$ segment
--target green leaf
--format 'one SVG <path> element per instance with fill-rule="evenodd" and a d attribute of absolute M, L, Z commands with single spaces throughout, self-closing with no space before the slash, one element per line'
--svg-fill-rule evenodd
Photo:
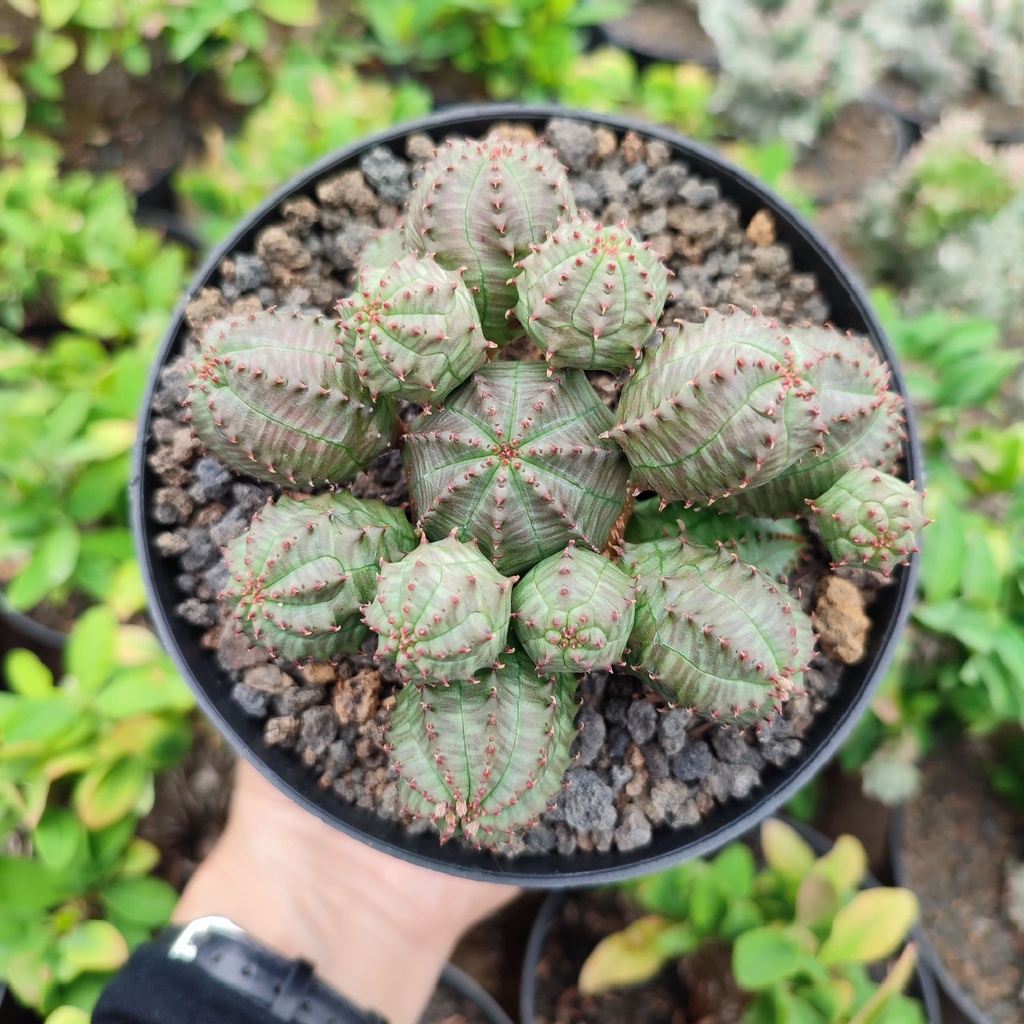
<path fill-rule="evenodd" d="M 73 793 L 73 804 L 76 812 L 89 830 L 101 829 L 113 824 L 127 816 L 143 796 L 150 779 L 150 773 L 142 761 L 135 758 L 125 758 L 111 765 L 99 765 L 87 772 L 78 782 Z"/>
<path fill-rule="evenodd" d="M 78 530 L 71 524 L 62 524 L 54 527 L 44 536 L 28 563 L 19 573 L 6 590 L 7 601 L 16 609 L 23 611 L 31 610 L 52 592 L 67 582 L 74 570 L 79 556 L 81 540 Z"/>
<path fill-rule="evenodd" d="M 63 28 L 71 19 L 77 11 L 80 5 L 80 0 L 38 0 L 39 13 L 40 19 L 45 27 L 52 30 Z"/>
<path fill-rule="evenodd" d="M 108 606 L 98 605 L 89 609 L 79 617 L 69 636 L 65 650 L 65 663 L 68 674 L 75 677 L 82 692 L 91 693 L 97 691 L 110 677 L 116 665 L 116 648 L 118 625 L 114 612 Z"/>
<path fill-rule="evenodd" d="M 65 984 L 84 972 L 114 971 L 128 959 L 129 951 L 124 938 L 111 923 L 100 920 L 90 920 L 84 922 L 60 940 L 57 949 L 58 961 L 57 978 Z"/>
<path fill-rule="evenodd" d="M 0 857 L 0 908 L 10 908 L 16 910 L 42 910 L 59 904 L 75 893 L 75 886 L 65 873 L 55 871 L 40 861 L 17 857 Z"/>
<path fill-rule="evenodd" d="M 905 939 L 918 914 L 918 902 L 916 896 L 905 888 L 875 888 L 858 892 L 848 904 L 840 909 L 835 918 L 831 932 L 821 948 L 820 959 L 823 964 L 852 963 L 871 963 L 892 955 Z"/>
<path fill-rule="evenodd" d="M 140 877 L 115 881 L 101 891 L 101 898 L 110 909 L 121 917 L 134 923 L 152 928 L 160 927 L 168 921 L 178 898 L 176 890 L 163 880 L 153 877 Z"/>
<path fill-rule="evenodd" d="M 119 876 L 123 878 L 132 878 L 147 875 L 156 867 L 160 860 L 161 854 L 159 848 L 147 840 L 135 836 L 128 845 L 118 869 Z"/>
<path fill-rule="evenodd" d="M 319 14 L 317 0 L 256 0 L 256 8 L 267 16 L 280 24 L 295 27 L 313 27 L 319 23 Z"/>
<path fill-rule="evenodd" d="M 739 986 L 746 991 L 756 991 L 770 987 L 791 976 L 796 970 L 801 958 L 801 944 L 795 936 L 777 927 L 764 926 L 740 935 L 734 944 L 732 962 L 734 976 Z"/>
<path fill-rule="evenodd" d="M 23 698 L 14 708 L 7 720 L 0 749 L 0 756 L 21 756 L 23 751 L 41 752 L 49 744 L 57 745 L 66 735 L 70 734 L 81 718 L 82 712 L 76 701 L 65 699 L 55 700 L 51 697 L 43 699 L 33 698 Z"/>
<path fill-rule="evenodd" d="M 711 862 L 713 876 L 721 892 L 730 902 L 735 899 L 747 896 L 751 893 L 756 866 L 753 854 L 749 847 L 742 843 L 732 843 L 720 852 Z"/>
<path fill-rule="evenodd" d="M 905 948 L 884 979 L 878 986 L 868 1000 L 850 1020 L 849 1024 L 884 1024 L 886 1016 L 886 1008 L 905 989 L 913 975 L 917 960 L 917 950 L 914 944 L 910 943 Z"/>
<path fill-rule="evenodd" d="M 6 72 L 0 65 L 0 136 L 7 139 L 17 138 L 21 133 L 25 125 L 27 107 L 24 94 L 19 86 Z"/>
<path fill-rule="evenodd" d="M 35 849 L 44 863 L 55 870 L 61 870 L 71 865 L 85 838 L 82 823 L 68 810 L 52 805 L 45 812 L 32 834 Z"/>
<path fill-rule="evenodd" d="M 663 918 L 650 915 L 640 918 L 621 931 L 605 937 L 588 956 L 580 972 L 578 986 L 581 993 L 589 995 L 624 986 L 639 984 L 655 976 L 668 958 L 658 948 L 657 939 L 673 923 Z"/>
<path fill-rule="evenodd" d="M 8 684 L 13 692 L 28 697 L 45 698 L 54 696 L 53 681 L 53 674 L 34 652 L 19 648 L 10 652 L 5 659 L 4 670 Z"/>
<path fill-rule="evenodd" d="M 815 861 L 815 853 L 811 846 L 802 839 L 795 829 L 779 820 L 773 818 L 765 821 L 761 827 L 760 842 L 766 864 L 784 878 L 795 883 L 800 881 L 812 867 Z"/>

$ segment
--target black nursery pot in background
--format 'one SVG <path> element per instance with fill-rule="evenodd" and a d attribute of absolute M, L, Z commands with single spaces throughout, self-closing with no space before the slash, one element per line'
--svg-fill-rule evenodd
<path fill-rule="evenodd" d="M 210 255 L 196 275 L 169 328 L 151 372 L 134 460 L 133 527 L 156 630 L 208 716 L 236 749 L 266 777 L 313 814 L 374 847 L 417 864 L 463 876 L 530 887 L 577 887 L 642 874 L 690 857 L 707 854 L 746 832 L 791 796 L 828 762 L 866 707 L 891 658 L 913 598 L 917 562 L 897 570 L 895 582 L 880 593 L 871 610 L 875 624 L 864 661 L 845 670 L 841 689 L 805 734 L 802 754 L 781 768 L 766 766 L 754 797 L 718 805 L 695 826 L 676 831 L 657 829 L 649 846 L 627 852 L 531 854 L 513 859 L 452 842 L 440 846 L 436 833 L 413 834 L 371 812 L 350 805 L 315 785 L 316 777 L 291 752 L 264 744 L 261 726 L 230 698 L 231 683 L 211 652 L 200 644 L 201 631 L 172 613 L 182 596 L 175 586 L 173 565 L 159 556 L 153 541 L 160 528 L 148 514 L 158 482 L 147 462 L 153 418 L 152 403 L 163 367 L 180 352 L 186 306 L 216 276 L 221 261 L 234 251 L 250 249 L 259 230 L 279 219 L 278 206 L 291 195 L 312 195 L 317 180 L 358 165 L 361 154 L 381 144 L 399 155 L 408 134 L 484 136 L 497 122 L 520 122 L 541 130 L 551 117 L 570 117 L 594 126 L 607 126 L 621 138 L 630 131 L 664 143 L 693 173 L 716 183 L 723 197 L 739 208 L 741 224 L 747 224 L 756 212 L 767 209 L 774 218 L 777 240 L 789 246 L 794 270 L 814 274 L 836 325 L 867 335 L 893 370 L 893 388 L 906 397 L 906 391 L 883 332 L 859 284 L 823 240 L 791 208 L 742 171 L 715 154 L 667 130 L 625 120 L 549 107 L 489 105 L 455 109 L 391 129 L 323 159 L 269 198 Z M 922 465 L 909 412 L 903 466 L 907 478 L 920 481 Z"/>
<path fill-rule="evenodd" d="M 568 892 L 551 892 L 541 905 L 530 931 L 525 949 L 520 982 L 520 1024 L 535 1024 L 538 1008 L 538 969 L 549 932 L 565 901 L 572 894 Z M 921 1001 L 929 1024 L 942 1024 L 939 992 L 930 965 L 919 956 L 918 963 L 906 990 L 907 994 Z M 787 823 L 797 830 L 818 856 L 824 855 L 833 845 L 832 841 L 821 833 L 800 822 L 786 819 Z M 873 888 L 881 884 L 870 875 L 865 878 L 862 888 Z M 922 944 L 919 930 L 910 937 L 920 948 Z M 746 838 L 756 848 L 757 840 L 756 833 Z M 591 950 L 571 950 L 572 954 L 588 955 Z M 986 1020 L 978 1024 L 989 1024 Z"/>

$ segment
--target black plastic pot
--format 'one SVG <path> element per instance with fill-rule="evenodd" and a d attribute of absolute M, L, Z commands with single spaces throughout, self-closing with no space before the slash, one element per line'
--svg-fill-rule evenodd
<path fill-rule="evenodd" d="M 928 965 L 943 992 L 963 1016 L 972 1024 L 993 1024 L 992 1018 L 977 1007 L 973 1001 L 954 979 L 945 964 L 928 939 L 927 931 L 921 928 L 917 937 L 922 960 Z M 904 885 L 905 875 L 902 854 L 902 838 L 905 820 L 902 808 L 895 808 L 890 822 L 889 843 L 890 861 L 895 885 Z"/>
<path fill-rule="evenodd" d="M 570 892 L 553 892 L 542 903 L 529 935 L 523 963 L 520 990 L 520 1024 L 534 1024 L 536 1016 L 536 985 L 537 969 L 550 926 Z M 922 963 L 920 957 L 915 972 L 907 988 L 907 993 L 923 1002 L 929 1024 L 942 1024 L 939 992 L 929 964 Z M 784 819 L 795 828 L 820 856 L 831 848 L 833 842 L 820 833 L 804 824 L 790 819 Z M 880 883 L 869 874 L 864 881 L 863 888 L 877 887 Z M 923 944 L 916 930 L 913 939 L 921 952 Z M 751 835 L 747 840 L 756 846 L 756 835 Z"/>
<path fill-rule="evenodd" d="M 268 199 L 207 257 L 178 308 L 152 369 L 134 458 L 133 527 L 155 628 L 207 715 L 235 748 L 272 782 L 316 816 L 373 847 L 418 864 L 463 876 L 536 888 L 569 888 L 642 874 L 687 858 L 706 854 L 746 832 L 783 803 L 827 763 L 865 709 L 890 660 L 913 599 L 918 560 L 898 571 L 894 585 L 884 590 L 872 609 L 876 624 L 864 662 L 847 671 L 840 696 L 818 716 L 804 739 L 805 755 L 785 768 L 766 768 L 756 799 L 719 806 L 696 827 L 683 831 L 659 831 L 648 847 L 625 853 L 526 856 L 513 860 L 451 842 L 442 847 L 434 834 L 413 835 L 371 813 L 342 803 L 333 794 L 317 788 L 311 775 L 290 752 L 264 745 L 261 726 L 229 698 L 230 682 L 211 653 L 200 646 L 200 631 L 172 614 L 181 597 L 174 584 L 175 569 L 158 555 L 152 542 L 158 529 L 147 514 L 157 482 L 146 461 L 150 432 L 150 407 L 162 367 L 178 350 L 186 305 L 212 277 L 227 254 L 251 245 L 257 231 L 278 219 L 278 205 L 290 194 L 311 194 L 317 179 L 357 164 L 360 154 L 379 144 L 398 151 L 411 132 L 483 134 L 496 122 L 519 121 L 541 128 L 552 116 L 570 116 L 623 133 L 630 130 L 663 141 L 698 174 L 718 182 L 723 195 L 737 205 L 744 223 L 762 208 L 773 212 L 778 240 L 789 245 L 796 269 L 815 273 L 838 326 L 867 334 L 891 366 L 894 357 L 862 288 L 822 238 L 787 205 L 747 174 L 712 152 L 669 131 L 628 120 L 569 111 L 558 107 L 529 107 L 509 104 L 459 108 L 399 126 L 322 159 Z M 906 477 L 921 482 L 923 465 L 909 414 Z M 906 391 L 897 367 L 893 366 L 893 386 L 905 397 Z"/>
<path fill-rule="evenodd" d="M 473 1003 L 491 1024 L 513 1024 L 512 1020 L 498 1003 L 473 977 L 452 963 L 447 963 L 443 970 L 439 985 L 447 986 L 465 999 Z"/>
<path fill-rule="evenodd" d="M 677 48 L 664 41 L 639 41 L 634 31 L 643 13 L 634 9 L 621 19 L 600 24 L 594 28 L 594 41 L 596 45 L 604 44 L 611 45 L 630 53 L 640 70 L 654 63 L 685 64 L 696 64 L 712 70 L 718 69 L 720 62 L 711 42 L 697 23 L 693 27 L 694 38 L 691 44 Z M 684 16 L 696 21 L 696 12 Z M 672 8 L 673 4 L 666 2 L 665 7 Z"/>

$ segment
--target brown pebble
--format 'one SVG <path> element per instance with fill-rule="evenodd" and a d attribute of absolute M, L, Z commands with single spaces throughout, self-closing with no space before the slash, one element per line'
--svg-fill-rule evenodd
<path fill-rule="evenodd" d="M 282 226 L 271 226 L 260 232 L 256 240 L 256 253 L 272 268 L 283 268 L 295 270 L 309 266 L 312 259 L 310 252 L 299 239 L 288 233 Z"/>
<path fill-rule="evenodd" d="M 857 664 L 865 657 L 867 639 L 871 628 L 871 622 L 864 609 L 864 599 L 860 590 L 852 582 L 833 576 L 823 578 L 818 587 L 813 618 L 814 627 L 819 634 L 821 648 L 828 657 L 846 664 Z"/>
<path fill-rule="evenodd" d="M 349 679 L 339 682 L 332 697 L 332 705 L 341 725 L 354 724 L 364 724 L 372 720 L 379 706 L 380 676 L 376 670 L 364 669 Z"/>
<path fill-rule="evenodd" d="M 292 715 L 279 716 L 281 717 L 269 718 L 266 722 L 264 728 L 264 740 L 269 746 L 286 745 L 292 745 L 298 737 L 301 729 L 301 723 L 299 717 Z"/>
<path fill-rule="evenodd" d="M 646 151 L 643 141 L 636 131 L 629 131 L 624 138 L 621 145 L 621 152 L 624 160 L 627 165 L 635 165 L 644 161 L 646 157 Z"/>
<path fill-rule="evenodd" d="M 274 664 L 266 663 L 246 670 L 243 677 L 245 684 L 251 688 L 260 692 L 276 695 L 295 685 L 294 680 Z"/>
<path fill-rule="evenodd" d="M 210 321 L 227 315 L 228 311 L 227 303 L 219 289 L 209 287 L 201 288 L 198 296 L 187 305 L 185 313 L 186 320 L 194 330 L 198 330 Z"/>
<path fill-rule="evenodd" d="M 222 519 L 227 511 L 227 507 L 224 504 L 215 502 L 200 508 L 190 525 L 193 527 L 206 529 L 214 525 Z"/>
<path fill-rule="evenodd" d="M 646 145 L 646 156 L 647 162 L 651 170 L 656 170 L 668 163 L 671 157 L 671 152 L 667 144 L 659 140 L 651 140 Z"/>
<path fill-rule="evenodd" d="M 280 211 L 283 216 L 298 232 L 303 234 L 307 232 L 318 222 L 318 211 L 316 205 L 308 196 L 301 195 L 286 200 L 281 204 Z"/>
<path fill-rule="evenodd" d="M 335 667 L 328 663 L 312 662 L 301 667 L 300 671 L 306 682 L 311 685 L 326 685 L 335 681 L 337 673 Z"/>
<path fill-rule="evenodd" d="M 376 194 L 366 182 L 362 171 L 356 168 L 325 179 L 316 186 L 317 199 L 326 206 L 337 208 L 347 208 L 358 214 L 371 213 L 378 208 L 380 201 Z"/>
<path fill-rule="evenodd" d="M 610 129 L 604 126 L 601 126 L 594 129 L 594 135 L 596 143 L 594 158 L 596 162 L 602 162 L 615 153 L 618 147 L 618 142 L 615 133 Z"/>
<path fill-rule="evenodd" d="M 405 150 L 408 157 L 413 160 L 426 161 L 431 160 L 437 148 L 432 138 L 424 133 L 415 133 L 408 136 L 406 140 Z"/>
<path fill-rule="evenodd" d="M 536 141 L 537 133 L 530 125 L 519 123 L 509 123 L 503 122 L 495 125 L 492 130 L 508 143 L 528 143 Z"/>
<path fill-rule="evenodd" d="M 756 212 L 749 223 L 746 230 L 746 238 L 753 245 L 759 247 L 773 245 L 776 240 L 776 231 L 773 215 L 766 209 L 761 209 Z"/>
<path fill-rule="evenodd" d="M 251 313 L 258 313 L 262 311 L 264 307 L 258 296 L 251 293 L 247 293 L 242 295 L 232 303 L 231 310 L 231 314 L 235 316 L 246 316 Z"/>

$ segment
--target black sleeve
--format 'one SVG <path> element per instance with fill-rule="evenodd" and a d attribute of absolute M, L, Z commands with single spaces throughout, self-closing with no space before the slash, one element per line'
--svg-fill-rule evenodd
<path fill-rule="evenodd" d="M 92 1024 L 281 1024 L 281 1019 L 251 999 L 187 964 L 167 958 L 166 946 L 150 943 L 140 946 L 104 990 L 93 1012 Z"/>

